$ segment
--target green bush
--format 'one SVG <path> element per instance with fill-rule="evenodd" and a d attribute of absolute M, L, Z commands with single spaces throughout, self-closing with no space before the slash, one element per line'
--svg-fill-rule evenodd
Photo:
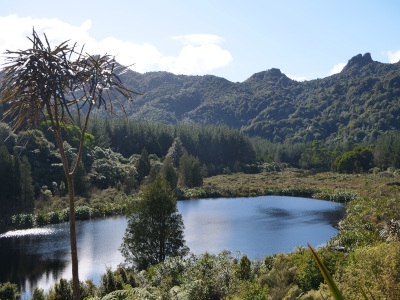
<path fill-rule="evenodd" d="M 90 208 L 86 206 L 77 206 L 75 210 L 75 216 L 76 220 L 89 220 L 91 216 L 91 208 Z"/>
<path fill-rule="evenodd" d="M 11 217 L 11 222 L 14 227 L 22 229 L 31 228 L 33 227 L 34 223 L 34 216 L 31 214 L 18 214 L 20 215 L 15 215 Z"/>
<path fill-rule="evenodd" d="M 262 288 L 257 283 L 245 281 L 242 285 L 239 295 L 239 299 L 244 300 L 267 300 L 268 298 L 268 292 L 267 287 Z"/>
<path fill-rule="evenodd" d="M 68 208 L 61 210 L 59 213 L 59 218 L 61 222 L 68 222 L 69 220 L 69 208 Z"/>
<path fill-rule="evenodd" d="M 246 255 L 243 255 L 241 258 L 239 265 L 239 267 L 236 273 L 238 278 L 242 280 L 246 280 L 250 278 L 251 274 L 251 262 L 247 257 Z"/>
<path fill-rule="evenodd" d="M 16 284 L 13 284 L 8 282 L 3 284 L 1 282 L 0 285 L 0 299 L 9 300 L 20 300 L 21 296 L 22 295 L 18 292 L 18 288 Z"/>
<path fill-rule="evenodd" d="M 358 193 L 350 190 L 342 189 L 338 189 L 334 190 L 325 190 L 315 194 L 316 195 L 312 195 L 312 197 L 317 199 L 331 201 L 341 203 L 347 203 L 359 197 Z"/>
<path fill-rule="evenodd" d="M 45 300 L 44 291 L 43 289 L 38 289 L 40 288 L 35 287 L 33 291 L 32 298 L 31 296 L 30 300 Z"/>
<path fill-rule="evenodd" d="M 107 268 L 105 274 L 101 275 L 100 286 L 99 290 L 101 296 L 104 296 L 114 291 L 118 290 L 122 290 L 123 288 L 124 283 L 122 278 L 119 272 L 117 272 L 113 273 L 111 269 L 112 268 Z"/>
<path fill-rule="evenodd" d="M 49 223 L 51 224 L 56 224 L 60 223 L 60 218 L 59 213 L 55 212 L 51 212 L 49 213 L 48 214 Z"/>
<path fill-rule="evenodd" d="M 43 212 L 39 212 L 35 217 L 35 225 L 40 226 L 42 226 L 48 224 L 49 222 L 48 216 Z"/>
<path fill-rule="evenodd" d="M 71 300 L 73 295 L 71 282 L 69 282 L 65 279 L 61 278 L 59 282 L 55 284 L 53 288 L 51 289 L 50 290 L 47 299 L 50 300 Z"/>

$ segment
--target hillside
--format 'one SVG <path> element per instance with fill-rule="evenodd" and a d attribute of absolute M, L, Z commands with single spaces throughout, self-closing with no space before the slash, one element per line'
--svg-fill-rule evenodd
<path fill-rule="evenodd" d="M 302 82 L 298 82 L 290 79 L 278 69 L 272 69 L 254 74 L 243 83 L 235 83 L 212 75 L 198 76 L 175 75 L 167 72 L 152 72 L 141 74 L 130 70 L 122 76 L 123 81 L 132 89 L 145 94 L 134 100 L 135 106 L 126 105 L 128 115 L 135 119 L 172 124 L 192 123 L 204 125 L 209 124 L 219 124 L 241 129 L 251 135 L 258 135 L 276 142 L 287 140 L 293 142 L 309 141 L 317 139 L 360 141 L 373 138 L 386 131 L 400 129 L 400 64 L 386 64 L 373 61 L 369 53 L 351 58 L 342 72 L 325 78 Z"/>
<path fill-rule="evenodd" d="M 350 59 L 345 67 L 340 73 L 325 78 L 301 82 L 293 81 L 276 68 L 254 74 L 243 82 L 231 82 L 223 78 L 209 75 L 201 76 L 176 75 L 166 72 L 150 72 L 143 74 L 129 70 L 120 77 L 129 89 L 145 94 L 134 99 L 135 106 L 125 103 L 125 108 L 129 117 L 139 121 L 159 122 L 169 124 L 226 125 L 232 128 L 240 129 L 251 136 L 260 136 L 274 142 L 303 142 L 315 140 L 365 142 L 374 143 L 376 137 L 387 131 L 400 129 L 400 63 L 388 64 L 373 61 L 370 54 L 363 55 L 359 54 Z"/>

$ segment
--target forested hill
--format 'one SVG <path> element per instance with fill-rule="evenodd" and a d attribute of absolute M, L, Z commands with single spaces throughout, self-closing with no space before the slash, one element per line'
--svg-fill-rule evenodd
<path fill-rule="evenodd" d="M 386 64 L 373 61 L 369 53 L 351 58 L 342 72 L 325 78 L 302 82 L 298 82 L 290 79 L 278 69 L 272 69 L 255 74 L 242 83 L 236 83 L 214 76 L 194 76 L 176 75 L 165 72 L 151 72 L 143 74 L 130 71 L 123 75 L 123 81 L 134 90 L 145 94 L 135 99 L 135 106 L 128 106 L 128 114 L 137 120 L 144 120 L 175 124 L 179 123 L 220 124 L 242 129 L 245 133 L 262 136 L 276 142 L 286 140 L 294 142 L 309 141 L 319 139 L 349 139 L 357 142 L 374 137 L 385 131 L 400 129 L 400 64 Z"/>

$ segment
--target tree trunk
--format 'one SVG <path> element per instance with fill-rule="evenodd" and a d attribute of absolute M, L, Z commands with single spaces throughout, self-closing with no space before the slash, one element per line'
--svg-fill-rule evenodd
<path fill-rule="evenodd" d="M 73 290 L 73 294 L 74 300 L 80 300 L 80 291 L 79 293 L 80 287 L 78 269 L 78 259 L 77 246 L 76 231 L 75 220 L 74 195 L 74 191 L 73 176 L 67 176 L 68 187 L 69 195 L 69 209 L 70 231 L 70 238 L 71 252 L 72 268 Z"/>

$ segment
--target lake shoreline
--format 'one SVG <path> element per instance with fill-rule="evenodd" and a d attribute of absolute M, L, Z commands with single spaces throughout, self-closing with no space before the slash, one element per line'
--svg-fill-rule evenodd
<path fill-rule="evenodd" d="M 351 191 L 339 189 L 332 191 L 306 187 L 290 187 L 286 188 L 274 187 L 270 187 L 263 189 L 252 189 L 222 190 L 211 188 L 199 187 L 201 188 L 183 189 L 177 189 L 176 193 L 178 201 L 186 201 L 198 199 L 225 198 L 248 198 L 262 196 L 283 196 L 298 197 L 313 198 L 317 200 L 322 200 L 342 203 L 346 203 L 359 196 Z M 9 231 L 21 229 L 38 228 L 51 224 L 57 224 L 69 222 L 69 209 L 66 208 L 62 210 L 46 212 L 41 211 L 35 214 L 22 214 L 14 215 L 5 219 L 1 219 L 2 228 L 0 231 L 0 235 Z M 100 208 L 96 208 L 88 206 L 77 206 L 75 212 L 77 221 L 94 220 L 112 216 L 119 216 L 125 214 L 127 200 L 124 204 L 111 204 Z M 137 195 L 127 195 L 127 197 L 134 197 Z"/>
<path fill-rule="evenodd" d="M 330 222 L 334 217 L 337 222 L 343 215 L 343 204 L 301 197 L 264 196 L 250 198 L 246 197 L 210 199 L 195 199 L 191 201 L 178 201 L 178 211 L 182 214 L 185 226 L 185 239 L 192 254 L 201 255 L 206 252 L 215 255 L 227 250 L 234 254 L 236 250 L 254 260 L 280 252 L 288 253 L 295 250 L 297 246 L 310 242 L 317 246 L 325 244 L 337 231 Z M 122 261 L 117 249 L 122 241 L 127 222 L 126 216 L 111 216 L 105 219 L 77 222 L 78 243 L 81 263 L 83 274 L 88 274 L 88 278 L 92 278 L 97 285 L 100 275 L 104 273 L 105 265 L 110 265 L 109 259 L 118 256 L 111 264 L 114 269 Z M 57 274 L 69 277 L 69 250 L 68 225 L 64 223 L 46 227 L 53 232 L 49 234 L 41 232 L 33 235 L 29 230 L 17 236 L 10 236 L 1 240 L 3 251 L 10 251 L 1 257 L 15 258 L 19 269 L 23 266 L 31 266 L 34 259 L 35 270 L 46 269 L 45 264 L 50 262 L 54 265 L 54 259 L 60 260 Z M 32 279 L 32 283 L 44 281 L 37 273 Z M 17 249 L 11 250 L 12 246 L 21 246 L 25 254 L 18 254 Z M 91 266 L 99 270 L 99 266 L 103 266 L 98 274 L 92 276 Z M 32 285 L 29 280 L 24 289 L 29 292 Z M 20 261 L 17 257 L 24 257 L 24 261 Z M 47 283 L 52 286 L 55 279 Z M 6 271 L 11 276 L 16 274 Z M 18 284 L 23 285 L 23 281 Z"/>

